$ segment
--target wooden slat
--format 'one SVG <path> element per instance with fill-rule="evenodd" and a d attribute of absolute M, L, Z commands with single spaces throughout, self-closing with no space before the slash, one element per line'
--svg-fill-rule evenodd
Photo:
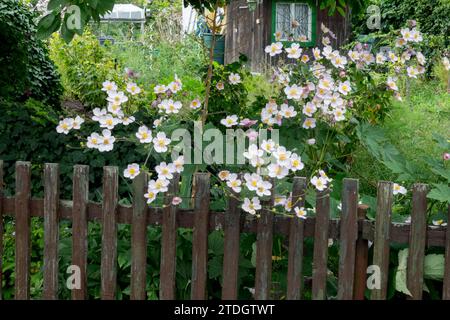
<path fill-rule="evenodd" d="M 446 228 L 445 253 L 445 261 L 444 265 L 447 267 L 444 270 L 443 288 L 442 299 L 445 300 L 450 300 L 450 246 L 450 205 L 448 206 L 447 223 L 448 223 Z"/>
<path fill-rule="evenodd" d="M 358 238 L 356 242 L 355 270 L 354 283 L 354 300 L 364 300 L 365 296 L 366 285 L 366 281 L 368 261 L 368 240 L 364 239 L 362 229 L 366 215 L 368 207 L 367 205 L 359 205 L 358 210 L 358 223 L 359 227 Z"/>
<path fill-rule="evenodd" d="M 303 267 L 304 235 L 304 221 L 294 215 L 290 221 L 289 236 L 288 262 L 287 281 L 287 300 L 298 300 L 302 298 L 303 284 Z M 306 178 L 299 177 L 295 177 L 293 182 L 292 199 L 293 207 L 304 207 L 305 203 Z"/>
<path fill-rule="evenodd" d="M 177 194 L 178 190 L 179 175 L 177 173 L 170 182 L 168 193 L 164 199 L 165 208 L 163 209 L 162 224 L 161 249 L 160 276 L 160 287 L 159 298 L 162 300 L 174 300 L 176 297 L 175 291 L 176 269 L 176 249 L 177 227 L 177 215 L 176 217 L 177 207 L 171 204 L 173 196 Z"/>
<path fill-rule="evenodd" d="M 3 273 L 3 237 L 4 233 L 3 210 L 4 185 L 3 174 L 3 160 L 0 160 L 0 300 L 2 300 L 2 295 Z"/>
<path fill-rule="evenodd" d="M 330 215 L 330 198 L 328 189 L 321 192 L 317 192 L 316 207 L 316 219 L 314 237 L 313 265 L 312 278 L 312 300 L 326 300 L 327 270 L 328 246 L 329 232 L 328 228 Z"/>
<path fill-rule="evenodd" d="M 15 204 L 16 224 L 15 273 L 15 300 L 28 300 L 30 297 L 30 271 L 31 247 L 30 228 L 31 220 L 29 202 L 31 195 L 31 164 L 28 162 L 16 162 L 16 189 Z"/>
<path fill-rule="evenodd" d="M 413 193 L 411 219 L 411 228 L 409 249 L 407 265 L 407 287 L 412 295 L 410 298 L 414 300 L 422 300 L 423 284 L 423 278 L 424 262 L 426 239 L 426 235 L 427 223 L 426 219 L 427 213 L 427 185 L 421 184 L 415 184 L 413 188 Z"/>
<path fill-rule="evenodd" d="M 44 262 L 43 277 L 44 281 L 43 286 L 43 299 L 50 300 L 56 300 L 58 291 L 58 253 L 59 231 L 59 218 L 58 214 L 59 198 L 59 190 L 60 186 L 59 177 L 59 164 L 45 164 L 44 171 Z"/>
<path fill-rule="evenodd" d="M 191 300 L 205 300 L 207 297 L 206 289 L 207 275 L 208 251 L 209 208 L 210 198 L 210 177 L 208 173 L 197 173 L 195 176 L 195 180 L 194 184 L 195 188 L 194 226 L 193 230 L 192 253 L 192 271 L 191 294 Z"/>
<path fill-rule="evenodd" d="M 131 229 L 131 248 L 132 252 L 131 273 L 131 293 L 130 298 L 133 300 L 146 300 L 146 286 L 147 248 L 147 207 L 146 200 L 144 196 L 147 185 L 147 175 L 145 172 L 141 172 L 133 181 L 133 217 Z"/>
<path fill-rule="evenodd" d="M 371 296 L 371 300 L 385 300 L 387 296 L 388 276 L 389 272 L 390 232 L 390 226 L 391 214 L 393 199 L 393 184 L 390 182 L 385 182 L 383 181 L 378 183 L 377 198 L 377 209 L 375 227 L 374 244 L 373 265 L 378 266 L 380 270 L 380 274 L 381 282 L 380 289 L 372 289 Z"/>
<path fill-rule="evenodd" d="M 102 242 L 101 265 L 101 300 L 113 300 L 116 298 L 117 264 L 117 212 L 116 212 L 118 201 L 118 167 L 104 167 L 103 178 L 103 197 Z"/>
<path fill-rule="evenodd" d="M 228 208 L 224 218 L 224 246 L 222 290 L 222 300 L 236 300 L 238 297 L 238 278 L 239 264 L 240 244 L 239 246 L 240 238 L 240 203 L 239 199 L 240 195 L 236 193 L 230 188 L 231 195 L 228 200 Z"/>
<path fill-rule="evenodd" d="M 87 299 L 87 263 L 88 241 L 88 216 L 87 212 L 89 197 L 89 166 L 75 165 L 73 173 L 73 200 L 72 215 L 73 219 L 72 224 L 72 264 L 79 267 L 80 273 L 80 288 L 72 288 L 72 300 L 83 300 Z"/>
<path fill-rule="evenodd" d="M 270 294 L 272 279 L 272 260 L 273 238 L 273 225 L 274 213 L 269 209 L 273 207 L 275 195 L 274 194 L 274 179 L 271 179 L 272 187 L 270 200 L 264 201 L 262 210 L 261 211 L 257 223 L 257 234 L 256 257 L 255 289 L 255 300 L 266 300 L 270 298 Z"/>
<path fill-rule="evenodd" d="M 344 179 L 343 182 L 342 199 L 341 226 L 340 231 L 339 262 L 338 289 L 337 300 L 350 300 L 353 298 L 354 284 L 355 258 L 356 242 L 358 235 L 358 180 L 352 179 Z"/>

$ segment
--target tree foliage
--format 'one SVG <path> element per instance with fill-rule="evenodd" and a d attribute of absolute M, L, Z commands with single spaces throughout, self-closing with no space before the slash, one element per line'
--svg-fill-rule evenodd
<path fill-rule="evenodd" d="M 47 102 L 55 106 L 59 104 L 59 97 L 62 91 L 59 81 L 59 77 L 52 62 L 48 57 L 48 53 L 42 41 L 36 38 L 36 28 L 33 20 L 35 16 L 25 5 L 16 0 L 0 0 L 0 69 L 3 75 L 0 80 L 0 96 L 7 100 L 25 100 L 30 97 Z"/>

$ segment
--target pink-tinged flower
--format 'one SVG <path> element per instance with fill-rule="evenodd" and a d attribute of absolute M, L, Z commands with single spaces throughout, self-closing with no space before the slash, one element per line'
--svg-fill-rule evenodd
<path fill-rule="evenodd" d="M 239 124 L 240 126 L 249 127 L 257 123 L 259 121 L 255 120 L 251 120 L 247 118 L 246 118 L 242 120 L 241 120 Z"/>
<path fill-rule="evenodd" d="M 249 139 L 251 141 L 255 141 L 258 137 L 258 132 L 254 130 L 249 130 L 246 134 L 246 135 Z"/>
<path fill-rule="evenodd" d="M 443 160 L 448 161 L 450 160 L 450 153 L 444 153 L 443 156 Z"/>
<path fill-rule="evenodd" d="M 179 197 L 174 197 L 172 200 L 172 205 L 176 206 L 182 203 L 182 199 Z"/>

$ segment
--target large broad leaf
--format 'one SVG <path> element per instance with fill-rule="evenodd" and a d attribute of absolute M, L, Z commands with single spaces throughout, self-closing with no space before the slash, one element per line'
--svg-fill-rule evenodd
<path fill-rule="evenodd" d="M 61 36 L 66 43 L 69 43 L 73 38 L 75 34 L 76 33 L 72 30 L 69 30 L 67 27 L 67 19 L 66 16 L 61 26 L 61 28 L 60 32 Z"/>
<path fill-rule="evenodd" d="M 442 184 L 434 184 L 435 188 L 434 188 L 428 193 L 427 197 L 431 199 L 437 200 L 441 202 L 446 202 L 450 204 L 450 188 L 448 185 L 444 184 L 440 183 Z"/>
<path fill-rule="evenodd" d="M 445 259 L 443 254 L 430 254 L 425 256 L 424 261 L 424 278 L 429 279 L 441 281 L 444 276 L 444 271 Z M 400 250 L 398 254 L 398 265 L 395 277 L 395 287 L 397 291 L 404 293 L 408 295 L 411 295 L 407 287 L 406 281 L 407 277 L 407 263 L 409 251 L 406 247 L 406 249 Z M 430 292 L 424 282 L 424 291 Z"/>
<path fill-rule="evenodd" d="M 48 2 L 47 9 L 50 11 L 61 8 L 61 7 L 65 6 L 68 2 L 68 0 L 51 0 Z"/>
<path fill-rule="evenodd" d="M 48 38 L 51 34 L 55 32 L 60 28 L 61 22 L 61 17 L 59 14 L 51 12 L 42 18 L 39 22 L 37 28 L 37 37 L 40 39 L 44 39 Z"/>
<path fill-rule="evenodd" d="M 445 258 L 443 254 L 430 254 L 425 256 L 424 267 L 424 278 L 435 280 L 443 280 L 444 274 Z"/>
<path fill-rule="evenodd" d="M 407 287 L 406 281 L 407 271 L 407 267 L 408 249 L 404 249 L 399 251 L 398 256 L 398 260 L 399 262 L 395 276 L 395 286 L 396 290 L 410 296 L 412 295 Z"/>

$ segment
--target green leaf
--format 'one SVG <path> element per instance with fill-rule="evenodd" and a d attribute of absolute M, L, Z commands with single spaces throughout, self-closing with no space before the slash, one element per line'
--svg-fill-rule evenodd
<path fill-rule="evenodd" d="M 63 23 L 62 23 L 60 32 L 61 36 L 66 43 L 70 43 L 70 42 L 73 38 L 75 34 L 75 32 L 71 30 L 68 29 L 66 24 L 67 20 L 68 19 L 64 19 Z"/>
<path fill-rule="evenodd" d="M 69 1 L 65 0 L 51 0 L 48 2 L 47 9 L 47 10 L 51 11 L 62 7 Z"/>
<path fill-rule="evenodd" d="M 336 6 L 337 11 L 339 12 L 341 16 L 345 17 L 346 16 L 345 9 L 342 9 L 344 8 L 338 6 L 337 8 Z"/>
<path fill-rule="evenodd" d="M 442 184 L 434 184 L 435 188 L 430 191 L 427 196 L 429 199 L 433 199 L 442 202 L 446 202 L 450 204 L 450 188 L 448 185 L 444 184 L 440 183 Z"/>
<path fill-rule="evenodd" d="M 439 280 L 442 281 L 444 276 L 444 265 L 445 259 L 443 254 L 429 254 L 425 256 L 424 263 L 424 278 L 435 280 Z"/>
<path fill-rule="evenodd" d="M 404 249 L 399 251 L 398 256 L 399 263 L 395 276 L 395 288 L 396 290 L 405 294 L 411 296 L 411 294 L 407 287 L 406 281 L 407 271 L 407 267 L 408 249 Z"/>
<path fill-rule="evenodd" d="M 39 21 L 37 29 L 37 37 L 40 39 L 44 39 L 48 38 L 48 37 L 59 29 L 61 24 L 61 16 L 58 14 L 49 13 L 51 14 L 49 14 L 45 16 Z"/>

